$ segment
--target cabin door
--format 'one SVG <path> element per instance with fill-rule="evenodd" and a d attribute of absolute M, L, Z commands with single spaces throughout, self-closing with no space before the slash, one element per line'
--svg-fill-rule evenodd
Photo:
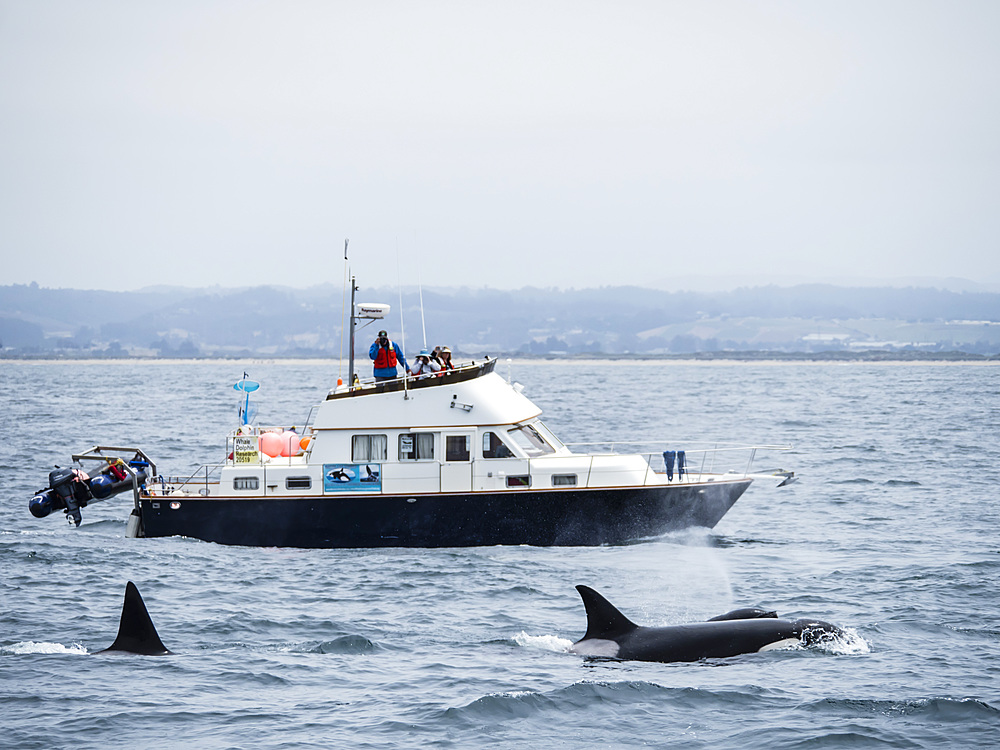
<path fill-rule="evenodd" d="M 444 448 L 444 460 L 441 465 L 441 492 L 471 492 L 472 486 L 473 432 L 447 432 L 443 434 Z"/>

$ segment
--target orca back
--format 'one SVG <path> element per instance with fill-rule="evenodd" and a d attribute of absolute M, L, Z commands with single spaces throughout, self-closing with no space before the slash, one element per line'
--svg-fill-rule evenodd
<path fill-rule="evenodd" d="M 720 620 L 664 627 L 641 627 L 619 641 L 620 649 L 617 658 L 645 661 L 672 662 L 688 662 L 708 658 L 722 658 L 756 652 L 770 645 L 785 641 L 799 641 L 800 629 L 796 623 L 776 618 L 752 618 L 748 619 Z"/>

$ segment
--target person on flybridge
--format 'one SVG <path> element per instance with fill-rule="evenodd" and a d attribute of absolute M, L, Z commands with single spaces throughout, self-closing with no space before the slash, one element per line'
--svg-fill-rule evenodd
<path fill-rule="evenodd" d="M 440 372 L 441 366 L 431 355 L 427 348 L 421 350 L 415 359 L 416 361 L 410 372 L 412 376 L 422 379 L 432 377 Z"/>
<path fill-rule="evenodd" d="M 410 372 L 404 355 L 398 344 L 388 339 L 386 330 L 381 330 L 370 348 L 369 355 L 374 363 L 373 372 L 376 383 L 398 378 L 397 365 L 401 363 L 406 373 Z"/>

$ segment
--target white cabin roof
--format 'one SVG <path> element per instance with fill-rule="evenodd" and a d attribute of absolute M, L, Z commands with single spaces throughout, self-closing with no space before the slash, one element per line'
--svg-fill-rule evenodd
<path fill-rule="evenodd" d="M 336 392 L 320 404 L 313 425 L 313 429 L 348 429 L 353 430 L 440 427 L 470 427 L 513 424 L 534 418 L 541 414 L 541 409 L 492 371 L 453 383 L 451 378 L 429 379 L 405 390 L 378 392 L 374 386 L 353 392 Z"/>

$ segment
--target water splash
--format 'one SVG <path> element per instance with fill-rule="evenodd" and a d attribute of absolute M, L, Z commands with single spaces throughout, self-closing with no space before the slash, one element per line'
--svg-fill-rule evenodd
<path fill-rule="evenodd" d="M 9 646 L 0 647 L 0 654 L 5 655 L 50 654 L 68 654 L 85 655 L 89 653 L 86 648 L 79 644 L 75 644 L 68 646 L 57 643 L 27 641 L 13 644 Z"/>
<path fill-rule="evenodd" d="M 842 628 L 841 634 L 821 641 L 814 646 L 826 653 L 837 655 L 855 655 L 872 653 L 871 644 L 865 639 L 853 628 Z"/>
<path fill-rule="evenodd" d="M 558 652 L 568 652 L 573 642 L 567 639 L 552 635 L 548 635 L 534 636 L 522 631 L 511 638 L 515 644 L 521 647 Z"/>

